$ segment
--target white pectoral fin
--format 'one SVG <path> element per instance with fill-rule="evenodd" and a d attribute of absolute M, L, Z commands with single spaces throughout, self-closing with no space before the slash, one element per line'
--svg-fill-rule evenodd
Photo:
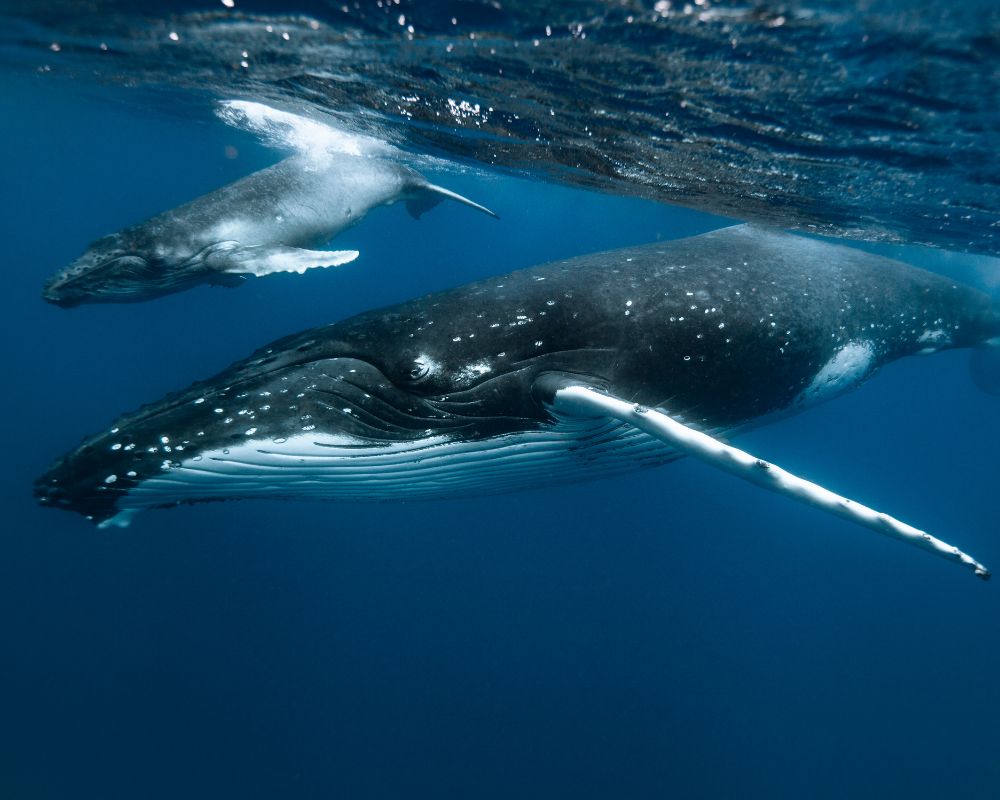
<path fill-rule="evenodd" d="M 961 550 L 899 520 L 853 501 L 717 439 L 680 423 L 661 411 L 633 404 L 583 385 L 562 381 L 548 387 L 553 408 L 562 413 L 585 416 L 607 416 L 634 426 L 685 454 L 692 456 L 755 484 L 831 513 L 887 536 L 904 541 L 966 566 L 982 579 L 989 579 L 990 571 Z"/>
<path fill-rule="evenodd" d="M 220 272 L 231 274 L 250 274 L 260 277 L 271 274 L 285 272 L 302 274 L 308 269 L 338 266 L 353 261 L 360 255 L 357 250 L 331 251 L 315 251 L 279 245 L 262 245 L 260 246 L 239 247 L 213 253 L 210 259 L 211 266 Z"/>

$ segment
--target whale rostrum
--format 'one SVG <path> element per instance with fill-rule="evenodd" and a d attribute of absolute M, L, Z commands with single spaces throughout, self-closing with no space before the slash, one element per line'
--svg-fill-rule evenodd
<path fill-rule="evenodd" d="M 60 459 L 35 485 L 40 503 L 80 513 L 98 525 L 126 525 L 142 509 L 235 498 L 393 500 L 497 493 L 617 474 L 690 455 L 773 491 L 964 564 L 984 579 L 990 572 L 967 554 L 909 525 L 784 470 L 721 440 L 764 423 L 799 412 L 860 384 L 885 364 L 903 357 L 998 341 L 1000 320 L 987 294 L 928 272 L 847 247 L 744 225 L 680 240 L 593 254 L 522 270 L 363 314 L 276 341 L 208 380 L 123 417 Z"/>
<path fill-rule="evenodd" d="M 452 191 L 429 182 L 415 170 L 388 159 L 338 154 L 312 154 L 292 157 L 139 224 L 94 241 L 80 258 L 47 281 L 42 297 L 55 304 L 68 308 L 82 303 L 143 301 L 205 283 L 226 286 L 240 285 L 248 276 L 263 276 L 283 272 L 302 273 L 309 269 L 342 265 L 358 258 L 358 250 L 314 250 L 362 219 L 373 208 L 403 199 L 412 215 L 417 217 L 444 199 L 451 199 L 495 217 L 492 211 Z"/>

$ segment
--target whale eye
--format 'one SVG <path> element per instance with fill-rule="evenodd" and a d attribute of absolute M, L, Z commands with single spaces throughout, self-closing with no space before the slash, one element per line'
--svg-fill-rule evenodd
<path fill-rule="evenodd" d="M 414 383 L 419 381 L 428 376 L 431 371 L 431 366 L 429 362 L 419 357 L 408 361 L 401 365 L 401 372 L 404 379 L 408 382 Z"/>

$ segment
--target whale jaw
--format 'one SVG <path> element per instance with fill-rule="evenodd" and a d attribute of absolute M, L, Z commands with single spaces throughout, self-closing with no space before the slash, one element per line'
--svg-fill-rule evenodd
<path fill-rule="evenodd" d="M 96 249 L 91 249 L 72 264 L 52 277 L 44 284 L 42 294 L 44 300 L 63 308 L 70 308 L 86 303 L 112 303 L 133 302 L 146 299 L 150 293 L 150 285 L 155 286 L 161 283 L 164 272 L 145 258 L 136 254 L 116 252 L 109 256 Z"/>
<path fill-rule="evenodd" d="M 611 421 L 557 418 L 551 424 L 481 439 L 467 439 L 452 433 L 438 433 L 410 441 L 390 442 L 367 441 L 343 434 L 310 432 L 279 439 L 250 439 L 236 446 L 198 452 L 163 466 L 159 474 L 118 490 L 118 475 L 105 475 L 100 500 L 113 499 L 109 505 L 65 496 L 51 479 L 42 478 L 36 485 L 36 495 L 43 504 L 80 513 L 100 527 L 127 527 L 141 510 L 226 499 L 291 499 L 383 502 L 497 494 L 603 477 L 670 462 L 678 454 L 640 431 Z"/>

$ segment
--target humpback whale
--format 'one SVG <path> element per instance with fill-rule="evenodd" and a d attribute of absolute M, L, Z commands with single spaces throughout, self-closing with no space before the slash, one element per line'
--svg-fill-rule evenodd
<path fill-rule="evenodd" d="M 444 188 L 431 184 L 415 170 L 389 160 L 356 156 L 327 154 L 294 156 L 144 222 L 93 242 L 82 256 L 45 283 L 43 298 L 64 308 L 90 302 L 137 302 L 176 292 L 201 283 L 237 286 L 248 276 L 262 276 L 279 272 L 301 273 L 310 268 L 342 265 L 360 255 L 356 250 L 331 251 L 313 250 L 360 220 L 375 207 L 404 199 L 411 214 L 418 217 L 443 199 L 450 198 L 495 217 L 492 211 Z"/>
<path fill-rule="evenodd" d="M 806 408 L 858 385 L 885 364 L 901 357 L 1000 341 L 1000 317 L 986 294 L 917 268 L 839 245 L 750 226 L 736 226 L 692 238 L 594 254 L 526 269 L 370 312 L 276 341 L 210 379 L 119 419 L 59 460 L 34 486 L 40 503 L 77 512 L 101 526 L 126 525 L 139 510 L 212 500 L 263 497 L 380 500 L 494 493 L 603 476 L 695 456 L 747 480 L 954 560 L 988 578 L 987 569 L 955 547 L 888 515 L 836 494 L 726 443 L 722 438 Z"/>

